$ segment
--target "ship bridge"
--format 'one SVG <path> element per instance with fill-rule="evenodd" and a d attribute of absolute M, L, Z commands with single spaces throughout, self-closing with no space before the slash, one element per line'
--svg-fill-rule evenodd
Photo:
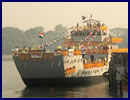
<path fill-rule="evenodd" d="M 103 41 L 104 39 L 104 38 L 108 37 L 107 30 L 107 29 L 106 25 L 102 23 L 102 25 L 100 21 L 93 19 L 89 19 L 84 21 L 83 22 L 84 26 L 79 26 L 79 24 L 76 25 L 78 26 L 74 26 L 72 27 L 70 33 L 71 31 L 71 37 L 72 41 L 76 42 L 85 41 L 83 40 L 87 41 L 85 42 L 90 41 L 90 39 L 93 39 L 94 42 Z"/>

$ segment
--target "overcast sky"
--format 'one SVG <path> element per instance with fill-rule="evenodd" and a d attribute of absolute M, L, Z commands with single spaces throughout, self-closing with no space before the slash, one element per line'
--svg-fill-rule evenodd
<path fill-rule="evenodd" d="M 27 30 L 27 29 L 39 26 L 41 26 L 45 28 L 45 31 L 52 30 L 53 30 L 55 25 L 60 24 L 64 25 L 62 26 L 70 27 L 76 25 L 76 23 L 81 21 L 81 16 L 84 15 L 88 15 L 92 13 L 93 17 L 94 18 L 100 20 L 106 24 L 109 28 L 120 27 L 124 28 L 128 28 L 128 3 L 126 2 L 114 2 L 116 3 L 111 2 L 107 3 L 103 2 L 104 3 L 98 2 L 62 2 L 50 2 L 52 3 L 46 2 L 20 2 L 22 3 L 14 2 L 3 2 L 2 5 L 2 27 L 17 27 L 23 30 Z"/>

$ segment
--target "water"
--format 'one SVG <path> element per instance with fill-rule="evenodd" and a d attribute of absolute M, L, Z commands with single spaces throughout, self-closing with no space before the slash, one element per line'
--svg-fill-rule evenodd
<path fill-rule="evenodd" d="M 111 98 L 108 94 L 108 93 L 105 87 L 107 85 L 104 83 L 102 83 L 94 85 L 73 87 L 45 87 L 47 88 L 40 87 L 26 88 L 26 87 L 23 82 L 17 70 L 13 61 L 2 61 L 2 97 L 5 98 L 37 98 Z"/>

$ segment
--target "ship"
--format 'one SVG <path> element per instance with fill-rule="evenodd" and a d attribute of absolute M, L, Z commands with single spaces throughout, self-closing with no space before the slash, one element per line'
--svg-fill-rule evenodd
<path fill-rule="evenodd" d="M 113 52 L 117 52 L 119 51 L 116 44 L 117 42 L 121 42 L 123 40 L 120 38 L 113 38 L 109 35 L 109 31 L 107 26 L 103 23 L 100 21 L 90 18 L 88 19 L 83 19 L 82 21 L 83 25 L 82 26 L 78 24 L 69 28 L 69 32 L 66 37 L 63 38 L 63 42 L 62 46 L 57 46 L 59 47 L 55 50 L 50 52 L 47 52 L 47 47 L 50 45 L 44 45 L 45 50 L 38 49 L 33 49 L 29 48 L 29 49 L 23 51 L 21 50 L 16 50 L 12 52 L 13 58 L 14 61 L 17 69 L 21 77 L 21 78 L 27 87 L 36 86 L 40 86 L 55 85 L 59 86 L 61 85 L 65 85 L 70 86 L 68 85 L 86 84 L 99 83 L 103 81 L 104 81 L 103 74 L 109 70 L 109 64 L 111 57 L 111 53 Z"/>

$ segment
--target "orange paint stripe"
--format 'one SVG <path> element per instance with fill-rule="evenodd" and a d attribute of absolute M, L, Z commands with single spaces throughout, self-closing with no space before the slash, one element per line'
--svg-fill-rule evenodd
<path fill-rule="evenodd" d="M 82 65 L 85 67 L 83 68 L 87 68 L 100 67 L 104 67 L 104 63 L 95 63 L 93 64 L 86 64 Z"/>

